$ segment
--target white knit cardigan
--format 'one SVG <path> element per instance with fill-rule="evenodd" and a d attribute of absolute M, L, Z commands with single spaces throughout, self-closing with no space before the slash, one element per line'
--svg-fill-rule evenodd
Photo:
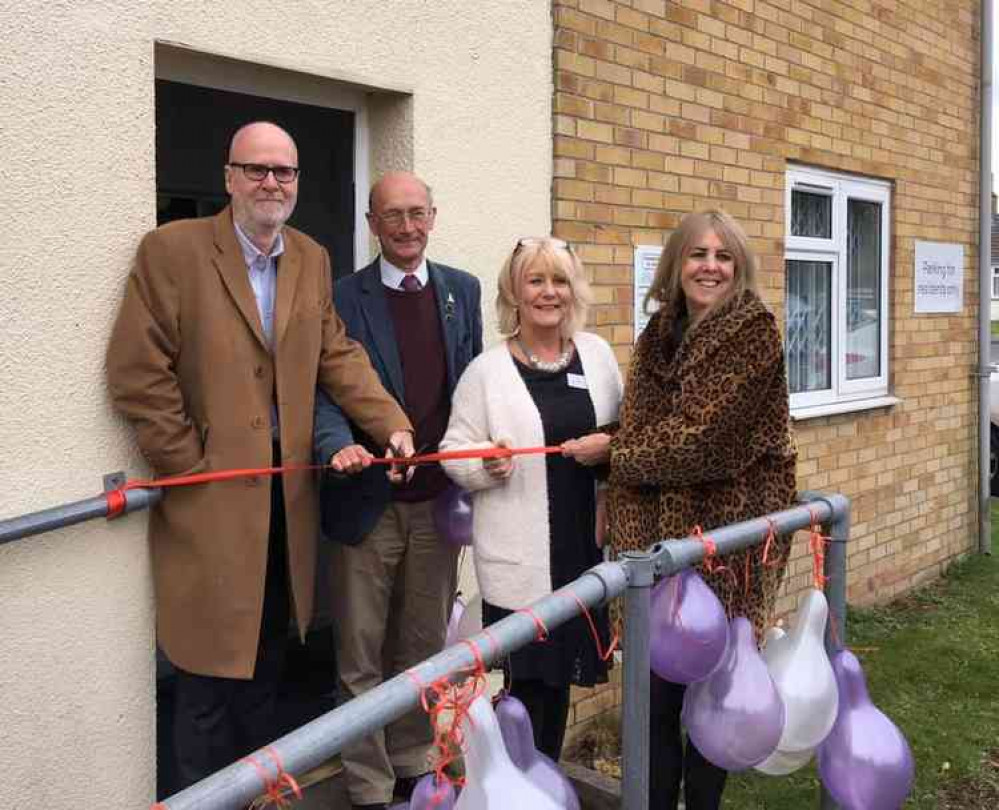
<path fill-rule="evenodd" d="M 516 610 L 551 592 L 549 515 L 545 455 L 515 456 L 512 476 L 502 481 L 489 476 L 480 459 L 447 461 L 442 464 L 450 479 L 473 493 L 473 544 L 476 575 L 483 598 L 496 606 Z M 444 450 L 488 447 L 504 438 L 514 447 L 544 446 L 544 434 L 540 415 L 504 341 L 476 358 L 466 369 L 454 392 L 449 426 L 440 446 Z M 617 420 L 622 393 L 622 381 L 617 361 L 609 345 L 597 335 L 580 331 L 573 336 L 599 426 Z"/>

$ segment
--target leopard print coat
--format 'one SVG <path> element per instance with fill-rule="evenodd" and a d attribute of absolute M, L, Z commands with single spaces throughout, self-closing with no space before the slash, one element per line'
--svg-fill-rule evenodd
<path fill-rule="evenodd" d="M 680 334 L 679 313 L 662 310 L 653 315 L 636 346 L 620 416 L 620 427 L 612 439 L 608 521 L 613 551 L 643 549 L 662 539 L 685 537 L 698 524 L 709 537 L 711 529 L 790 507 L 795 497 L 796 446 L 790 429 L 788 393 L 782 345 L 775 318 L 755 294 L 746 291 L 709 314 L 696 329 Z M 759 638 L 770 621 L 792 541 L 784 537 L 776 545 L 776 562 L 763 567 L 759 547 L 726 556 L 719 561 L 732 573 L 699 571 L 732 616 L 743 615 L 751 620 Z M 746 587 L 747 555 L 750 587 Z"/>

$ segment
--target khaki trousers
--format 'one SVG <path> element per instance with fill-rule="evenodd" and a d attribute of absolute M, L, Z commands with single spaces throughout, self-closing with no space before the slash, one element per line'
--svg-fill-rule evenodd
<path fill-rule="evenodd" d="M 356 547 L 333 543 L 331 582 L 337 657 L 341 687 L 341 703 L 358 696 L 442 650 L 456 587 L 458 550 L 439 539 L 432 520 L 432 501 L 417 503 L 391 502 L 370 534 Z M 432 731 L 427 715 L 418 708 L 391 725 L 343 751 L 342 757 L 352 804 L 391 803 L 396 777 L 414 776 L 427 772 Z"/>

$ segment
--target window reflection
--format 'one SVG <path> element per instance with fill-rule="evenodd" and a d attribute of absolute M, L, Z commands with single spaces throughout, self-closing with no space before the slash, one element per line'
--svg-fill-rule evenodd
<path fill-rule="evenodd" d="M 789 260 L 786 264 L 786 353 L 788 380 L 791 394 L 831 388 L 831 292 L 832 264 L 828 262 Z"/>
<path fill-rule="evenodd" d="M 798 236 L 820 238 L 832 238 L 832 197 L 830 196 L 796 190 L 792 190 L 791 219 L 791 235 Z"/>
<path fill-rule="evenodd" d="M 850 199 L 847 208 L 847 249 L 846 342 L 845 368 L 847 379 L 877 377 L 880 373 L 880 295 L 881 237 L 880 231 L 881 203 Z"/>

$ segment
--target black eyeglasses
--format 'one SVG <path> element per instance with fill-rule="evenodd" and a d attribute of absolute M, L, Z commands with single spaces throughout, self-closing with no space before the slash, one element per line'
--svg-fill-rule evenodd
<path fill-rule="evenodd" d="M 265 180 L 268 174 L 272 174 L 277 182 L 287 184 L 295 181 L 301 171 L 298 167 L 286 166 L 271 166 L 263 164 L 234 162 L 229 162 L 227 166 L 240 168 L 248 179 L 255 182 L 261 182 Z"/>

